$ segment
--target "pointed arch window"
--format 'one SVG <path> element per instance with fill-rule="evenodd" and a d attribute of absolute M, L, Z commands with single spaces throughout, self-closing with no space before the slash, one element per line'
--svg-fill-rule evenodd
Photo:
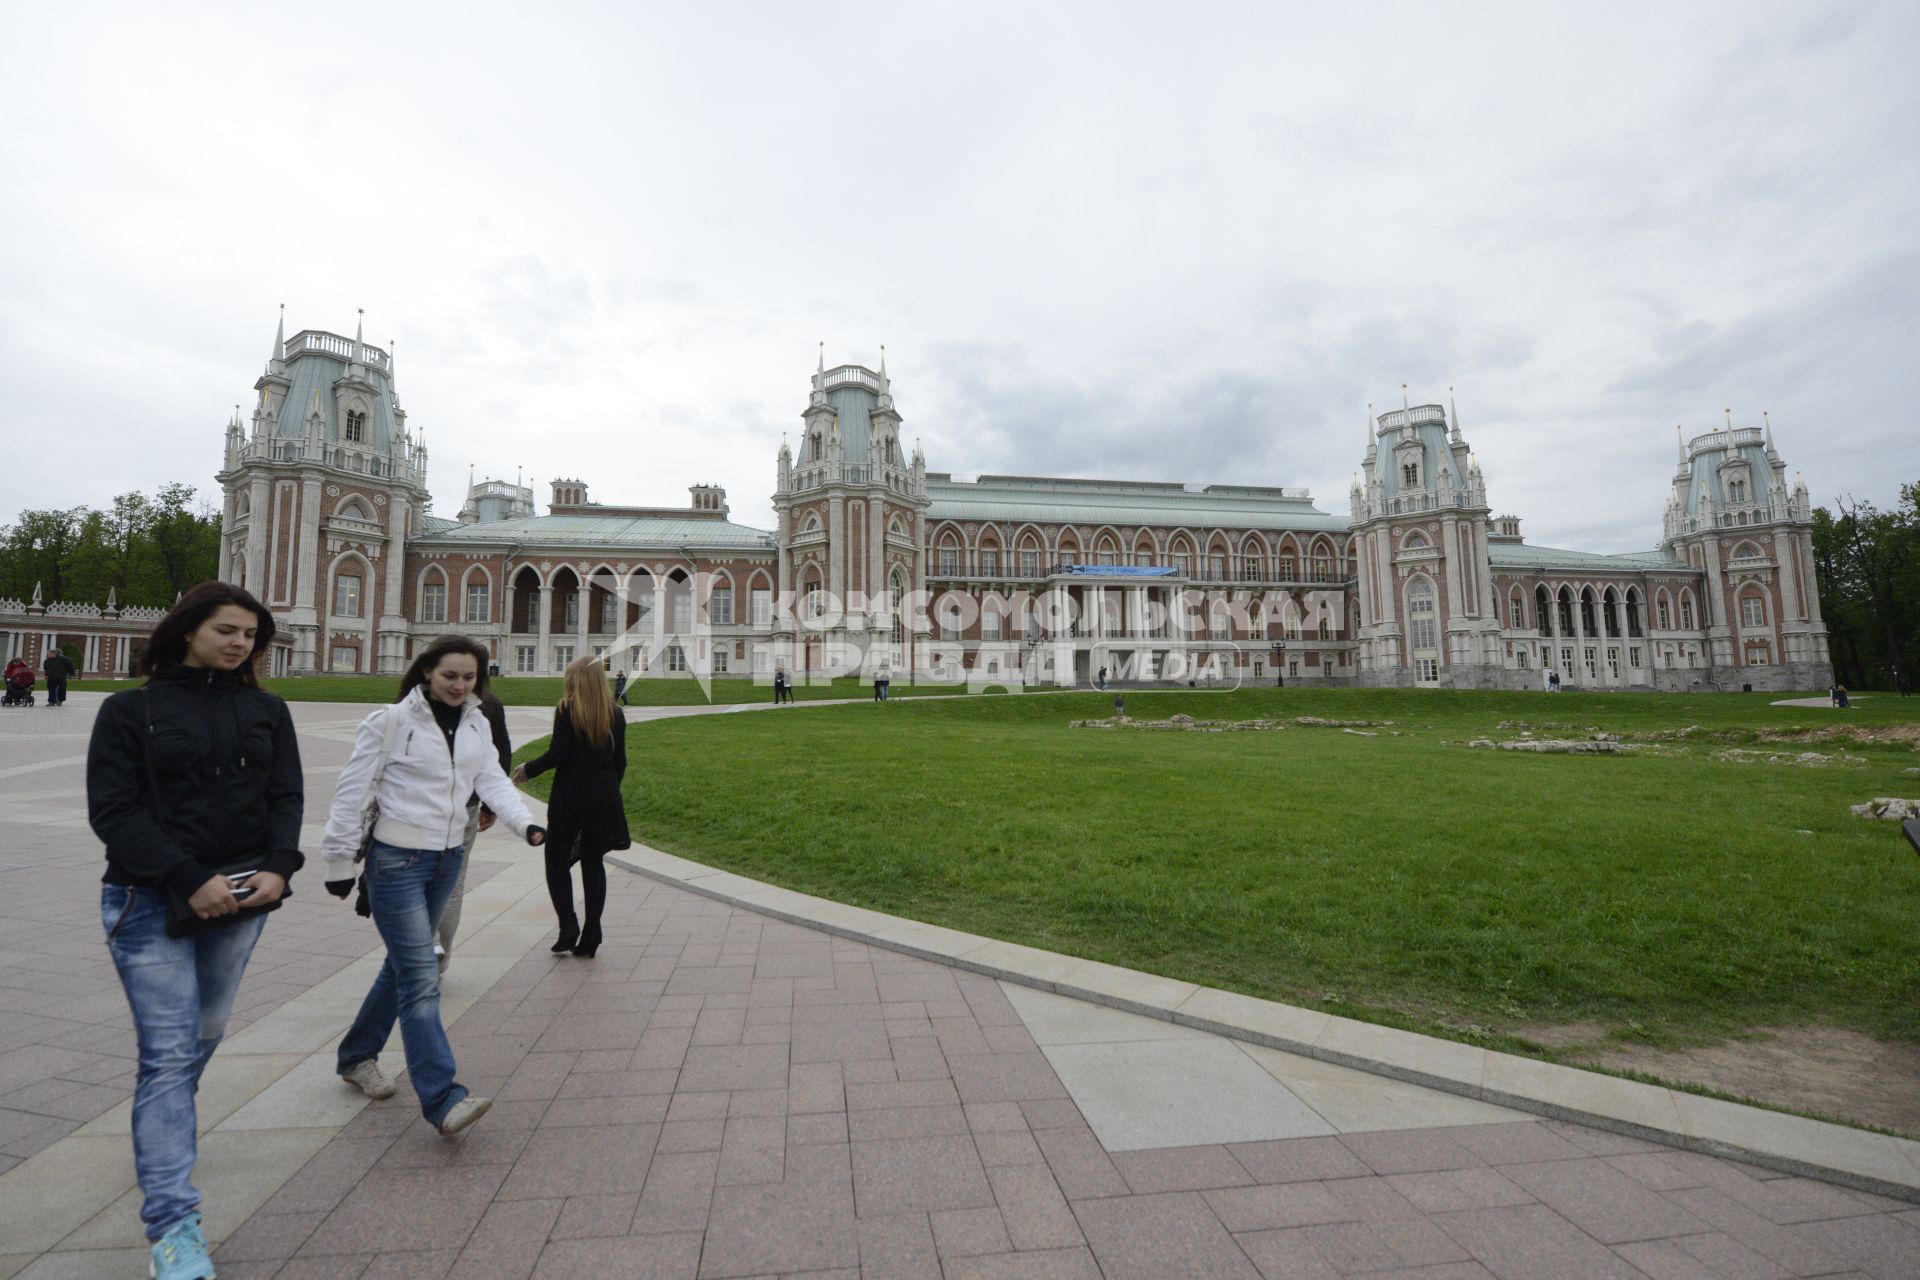
<path fill-rule="evenodd" d="M 366 438 L 366 415 L 363 411 L 349 410 L 346 415 L 346 421 L 344 435 L 345 440 L 350 443 L 364 443 Z"/>

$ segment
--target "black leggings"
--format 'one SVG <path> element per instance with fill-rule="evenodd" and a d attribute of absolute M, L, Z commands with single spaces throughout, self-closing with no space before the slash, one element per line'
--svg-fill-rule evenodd
<path fill-rule="evenodd" d="M 549 846 L 545 852 L 546 878 L 552 904 L 562 925 L 575 920 L 568 851 Z M 579 863 L 585 898 L 585 928 L 595 929 L 599 927 L 606 900 L 607 882 L 602 853 L 582 855 Z"/>

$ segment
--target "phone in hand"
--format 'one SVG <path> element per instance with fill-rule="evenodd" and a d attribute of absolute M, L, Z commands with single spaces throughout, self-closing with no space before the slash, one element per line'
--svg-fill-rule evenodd
<path fill-rule="evenodd" d="M 243 901 L 257 893 L 257 887 L 244 883 L 256 874 L 256 870 L 249 870 L 241 872 L 229 874 L 227 878 L 236 901 Z"/>

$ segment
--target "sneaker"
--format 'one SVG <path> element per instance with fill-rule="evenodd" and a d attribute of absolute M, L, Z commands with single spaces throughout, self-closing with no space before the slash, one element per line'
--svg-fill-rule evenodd
<path fill-rule="evenodd" d="M 341 1076 L 343 1080 L 358 1087 L 369 1099 L 382 1100 L 392 1097 L 397 1092 L 397 1086 L 385 1074 L 375 1059 L 369 1059 L 356 1064 L 352 1069 Z"/>
<path fill-rule="evenodd" d="M 193 1214 L 176 1225 L 151 1247 L 150 1276 L 155 1280 L 214 1280 L 216 1273 L 208 1252 L 199 1214 Z"/>
<path fill-rule="evenodd" d="M 490 1098 L 476 1097 L 470 1095 L 457 1103 L 450 1109 L 439 1126 L 439 1132 L 444 1137 L 451 1137 L 470 1126 L 490 1109 L 492 1102 Z"/>

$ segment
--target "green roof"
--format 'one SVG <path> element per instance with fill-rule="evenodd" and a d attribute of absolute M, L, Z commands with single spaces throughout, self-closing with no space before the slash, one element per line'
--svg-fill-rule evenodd
<path fill-rule="evenodd" d="M 958 481 L 943 473 L 928 473 L 929 522 L 945 520 L 1052 523 L 1173 526 L 1200 529 L 1237 528 L 1347 532 L 1349 520 L 1318 510 L 1305 490 L 1228 485 L 1198 487 L 1175 483 L 1013 476 L 983 476 L 974 482 Z"/>
<path fill-rule="evenodd" d="M 414 538 L 414 545 L 445 546 L 487 544 L 677 550 L 683 546 L 703 550 L 774 552 L 775 541 L 773 533 L 719 520 L 648 517 L 577 515 L 536 515 L 430 530 Z"/>
<path fill-rule="evenodd" d="M 1561 568 L 1592 572 L 1638 573 L 1655 572 L 1699 573 L 1695 567 L 1658 549 L 1648 552 L 1611 555 L 1498 541 L 1489 541 L 1489 558 L 1492 569 L 1534 569 Z"/>

